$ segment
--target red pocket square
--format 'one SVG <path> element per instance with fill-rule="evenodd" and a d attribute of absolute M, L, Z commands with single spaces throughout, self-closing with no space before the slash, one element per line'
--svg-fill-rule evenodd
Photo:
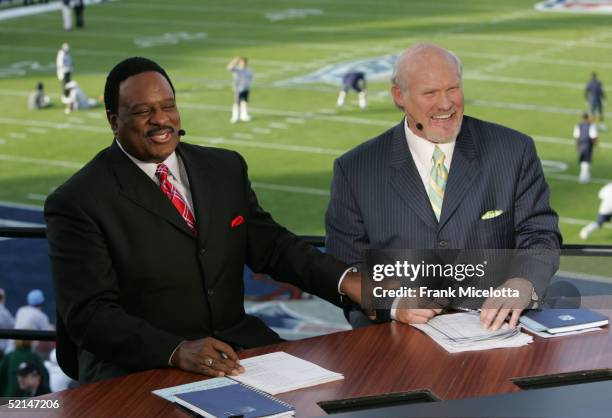
<path fill-rule="evenodd" d="M 244 223 L 244 219 L 243 216 L 239 215 L 240 216 L 236 216 L 231 222 L 231 228 L 235 228 Z"/>

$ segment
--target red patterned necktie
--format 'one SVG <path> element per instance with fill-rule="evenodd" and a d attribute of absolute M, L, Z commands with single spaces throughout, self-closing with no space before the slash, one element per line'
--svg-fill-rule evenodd
<path fill-rule="evenodd" d="M 197 235 L 197 229 L 194 217 L 184 199 L 168 179 L 168 168 L 165 164 L 161 163 L 157 165 L 157 168 L 155 174 L 159 181 L 161 190 L 171 201 L 187 224 L 193 235 Z"/>

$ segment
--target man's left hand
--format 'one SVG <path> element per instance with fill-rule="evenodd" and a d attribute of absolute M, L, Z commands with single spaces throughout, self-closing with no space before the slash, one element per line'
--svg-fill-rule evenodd
<path fill-rule="evenodd" d="M 502 326 L 509 314 L 511 314 L 509 325 L 512 329 L 517 325 L 520 315 L 525 308 L 530 304 L 533 291 L 533 286 L 531 282 L 523 278 L 513 278 L 508 280 L 497 289 L 503 289 L 518 290 L 520 296 L 516 297 L 491 297 L 486 299 L 482 306 L 480 317 L 481 327 L 486 329 L 497 330 Z"/>

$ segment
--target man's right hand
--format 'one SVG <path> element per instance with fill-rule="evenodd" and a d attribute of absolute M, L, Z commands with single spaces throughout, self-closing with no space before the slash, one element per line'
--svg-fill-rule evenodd
<path fill-rule="evenodd" d="M 415 324 L 423 324 L 428 322 L 432 318 L 443 310 L 441 308 L 433 309 L 418 309 L 414 308 L 410 309 L 402 309 L 400 308 L 395 311 L 395 319 L 400 322 L 408 324 L 414 323 Z"/>
<path fill-rule="evenodd" d="M 227 375 L 238 375 L 246 370 L 240 365 L 238 356 L 232 348 L 227 344 L 210 336 L 205 338 L 191 341 L 183 341 L 177 348 L 172 356 L 170 363 L 175 367 L 191 372 L 198 373 L 213 377 L 221 377 Z"/>

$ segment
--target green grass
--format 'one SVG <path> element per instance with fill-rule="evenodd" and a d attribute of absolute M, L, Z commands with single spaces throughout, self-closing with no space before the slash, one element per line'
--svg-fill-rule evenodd
<path fill-rule="evenodd" d="M 578 166 L 573 145 L 543 142 L 541 137 L 571 139 L 572 129 L 585 105 L 581 91 L 592 70 L 597 71 L 612 95 L 612 16 L 539 13 L 533 9 L 534 1 L 493 2 L 489 1 L 348 1 L 298 0 L 290 2 L 270 1 L 123 0 L 87 7 L 85 31 L 62 31 L 60 11 L 0 22 L 0 170 L 0 200 L 41 205 L 40 195 L 46 195 L 112 140 L 101 108 L 65 115 L 59 103 L 60 86 L 53 69 L 56 51 L 64 40 L 70 43 L 75 64 L 74 77 L 90 97 L 102 94 L 105 73 L 120 59 L 136 54 L 156 59 L 173 77 L 187 141 L 204 144 L 221 137 L 229 141 L 219 145 L 239 151 L 247 159 L 260 201 L 277 219 L 299 234 L 324 234 L 323 220 L 334 157 L 400 121 L 401 115 L 390 102 L 388 81 L 369 81 L 369 108 L 364 112 L 356 108 L 354 94 L 349 95 L 348 106 L 323 119 L 319 109 L 334 109 L 337 86 L 311 84 L 292 87 L 275 87 L 274 82 L 308 74 L 328 64 L 398 53 L 416 41 L 432 41 L 456 51 L 463 60 L 466 114 L 503 124 L 535 136 L 540 158 L 567 163 L 566 173 L 546 173 L 552 192 L 552 205 L 560 214 L 565 243 L 578 242 L 579 222 L 595 219 L 598 205 L 597 193 L 602 184 L 578 185 L 576 181 L 560 178 L 558 174 L 577 176 Z M 230 126 L 231 84 L 225 65 L 234 55 L 248 55 L 255 77 L 251 100 L 253 122 Z M 603 132 L 594 160 L 592 175 L 600 179 L 612 179 L 612 134 Z M 134 39 L 179 32 L 206 33 L 206 38 L 144 48 L 135 45 Z M 38 80 L 43 81 L 57 107 L 43 111 L 27 111 L 26 96 Z M 323 13 L 298 19 L 269 22 L 264 13 L 289 9 L 319 9 Z M 43 69 L 28 69 L 22 74 L 7 74 L 6 69 L 25 61 L 37 61 Z M 589 242 L 612 244 L 612 228 L 595 232 Z M 317 148 L 323 152 L 278 150 L 278 144 Z M 301 192 L 277 190 L 279 185 L 311 189 Z M 49 161 L 76 163 L 63 166 L 50 165 Z M 513 108 L 517 104 L 533 106 L 525 110 Z M 366 119 L 361 123 L 348 122 L 346 118 Z M 303 125 L 290 119 L 303 115 Z"/>

